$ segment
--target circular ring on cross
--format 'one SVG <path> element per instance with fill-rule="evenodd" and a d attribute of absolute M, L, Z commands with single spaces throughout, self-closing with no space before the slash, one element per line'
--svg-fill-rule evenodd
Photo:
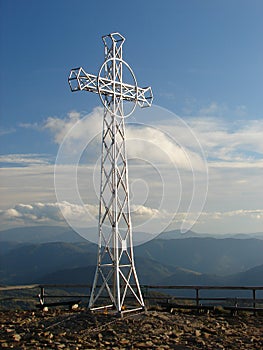
<path fill-rule="evenodd" d="M 136 79 L 134 74 L 131 68 L 124 60 L 117 58 L 108 58 L 102 65 L 99 71 L 97 79 L 97 86 L 99 95 L 102 102 L 107 111 L 116 116 L 124 118 L 129 117 L 133 113 L 135 109 L 137 104 L 138 92 L 138 88 Z"/>

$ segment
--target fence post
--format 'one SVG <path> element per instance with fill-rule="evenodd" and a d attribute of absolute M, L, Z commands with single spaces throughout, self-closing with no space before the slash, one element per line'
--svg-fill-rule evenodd
<path fill-rule="evenodd" d="M 254 316 L 256 313 L 256 289 L 252 289 L 253 295 L 253 302 Z"/>
<path fill-rule="evenodd" d="M 38 295 L 39 297 L 40 305 L 44 305 L 44 287 L 42 286 L 40 286 L 40 294 Z"/>
<path fill-rule="evenodd" d="M 196 306 L 199 306 L 199 290 L 200 289 L 196 288 Z"/>

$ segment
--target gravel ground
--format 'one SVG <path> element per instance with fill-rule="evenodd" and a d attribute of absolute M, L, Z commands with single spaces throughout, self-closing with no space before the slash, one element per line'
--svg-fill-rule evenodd
<path fill-rule="evenodd" d="M 137 314 L 127 314 L 124 318 L 119 318 L 113 315 L 107 315 L 95 313 L 91 313 L 84 309 L 69 311 L 56 309 L 45 312 L 41 311 L 0 311 L 1 320 L 0 343 L 2 348 L 11 349 L 62 349 L 66 350 L 99 349 L 176 349 L 180 350 L 187 349 L 209 349 L 213 350 L 220 349 L 263 349 L 263 316 L 257 316 L 246 314 L 235 316 L 224 314 L 217 314 L 199 315 L 192 312 L 181 312 L 171 313 L 159 311 L 150 311 Z"/>

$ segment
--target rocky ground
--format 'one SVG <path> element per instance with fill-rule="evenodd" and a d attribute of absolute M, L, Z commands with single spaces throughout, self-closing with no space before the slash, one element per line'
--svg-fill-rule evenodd
<path fill-rule="evenodd" d="M 74 311 L 58 310 L 42 311 L 1 311 L 0 316 L 2 322 L 0 336 L 0 347 L 8 349 L 65 349 L 79 350 L 86 349 L 175 349 L 181 350 L 186 349 L 263 349 L 263 316 L 257 316 L 246 314 L 235 316 L 224 314 L 218 314 L 200 315 L 189 312 L 172 313 L 157 311 L 150 311 L 138 314 L 128 314 L 122 319 L 112 315 L 92 314 L 86 310 L 80 309 Z"/>

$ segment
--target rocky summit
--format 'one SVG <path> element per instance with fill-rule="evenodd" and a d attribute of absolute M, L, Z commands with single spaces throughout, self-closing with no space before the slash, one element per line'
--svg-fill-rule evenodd
<path fill-rule="evenodd" d="M 46 311 L 0 311 L 2 321 L 0 339 L 1 347 L 8 349 L 62 349 L 66 350 L 113 349 L 176 349 L 181 350 L 192 349 L 263 349 L 263 316 L 256 316 L 249 314 L 234 316 L 227 314 L 196 314 L 189 312 L 181 312 L 171 313 L 159 311 L 150 311 L 138 314 L 127 314 L 122 318 L 107 314 L 91 313 L 84 309 L 68 311 L 57 309 Z"/>

